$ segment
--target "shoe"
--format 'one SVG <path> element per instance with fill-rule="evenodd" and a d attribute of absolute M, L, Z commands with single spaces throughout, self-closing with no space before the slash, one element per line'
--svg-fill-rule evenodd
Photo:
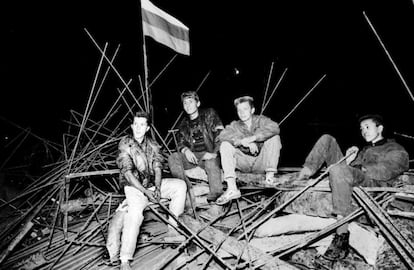
<path fill-rule="evenodd" d="M 326 251 L 322 256 L 324 258 L 332 261 L 344 259 L 348 255 L 349 251 L 349 232 L 345 233 L 339 234 L 335 234 L 335 237 Z"/>
<path fill-rule="evenodd" d="M 122 262 L 118 259 L 112 260 L 108 258 L 109 259 L 103 259 L 102 262 L 104 265 L 109 266 L 119 266 L 121 263 Z"/>
<path fill-rule="evenodd" d="M 297 179 L 298 174 L 296 173 L 287 173 L 289 174 L 284 174 L 279 176 L 267 177 L 266 177 L 265 181 L 265 185 L 269 187 L 274 187 L 282 185 L 286 185 L 292 182 Z"/>
<path fill-rule="evenodd" d="M 129 262 L 122 262 L 120 268 L 120 270 L 132 270 L 132 269 Z"/>
<path fill-rule="evenodd" d="M 298 176 L 297 179 L 298 180 L 306 180 L 310 178 L 313 174 L 313 173 L 311 169 L 307 167 L 303 167 L 300 171 Z"/>
<path fill-rule="evenodd" d="M 221 205 L 227 204 L 229 202 L 234 199 L 237 199 L 241 197 L 241 195 L 240 190 L 230 190 L 228 189 L 216 200 L 216 204 Z"/>
<path fill-rule="evenodd" d="M 315 269 L 320 270 L 329 270 L 334 269 L 334 265 L 335 261 L 329 260 L 320 255 L 319 255 L 315 257 L 314 261 L 314 265 Z"/>
<path fill-rule="evenodd" d="M 119 258 L 110 258 L 109 252 L 106 249 L 102 256 L 102 262 L 104 265 L 111 266 L 116 266 L 120 265 L 121 262 L 120 262 Z"/>
<path fill-rule="evenodd" d="M 209 202 L 209 203 L 217 200 L 222 194 L 223 193 L 208 193 L 207 198 L 207 202 Z"/>
<path fill-rule="evenodd" d="M 184 242 L 186 240 L 185 236 L 182 235 L 174 229 L 172 229 L 170 228 L 166 234 L 163 239 L 165 241 L 163 242 L 174 243 L 174 242 L 179 243 Z"/>

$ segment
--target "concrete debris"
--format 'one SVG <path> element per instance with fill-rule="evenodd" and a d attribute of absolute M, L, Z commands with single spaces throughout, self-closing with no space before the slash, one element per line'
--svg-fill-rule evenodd
<path fill-rule="evenodd" d="M 380 248 L 384 245 L 384 239 L 382 236 L 378 236 L 376 232 L 371 229 L 371 230 L 366 229 L 359 225 L 355 222 L 350 223 L 348 228 L 350 232 L 350 246 L 354 248 L 359 254 L 363 256 L 366 262 L 374 267 Z"/>
<path fill-rule="evenodd" d="M 288 215 L 282 216 L 270 219 L 258 227 L 254 235 L 257 237 L 265 237 L 293 233 L 309 232 L 312 231 L 320 230 L 336 222 L 336 219 L 330 218 L 326 218 L 314 217 L 298 214 L 290 214 Z"/>
<path fill-rule="evenodd" d="M 306 236 L 312 233 L 302 233 L 300 234 L 294 234 L 274 236 L 261 238 L 253 238 L 250 242 L 251 245 L 265 252 L 270 252 L 278 249 L 286 245 L 291 242 L 299 240 Z M 333 239 L 332 235 L 315 242 L 308 247 L 313 247 L 317 249 L 319 253 L 323 253 L 327 248 Z"/>
<path fill-rule="evenodd" d="M 246 249 L 243 248 L 244 244 L 244 241 L 237 241 L 235 237 L 228 236 L 221 231 L 212 227 L 207 227 L 199 234 L 202 238 L 210 242 L 214 245 L 217 245 L 222 242 L 221 247 L 229 253 L 236 257 L 241 254 L 242 258 L 247 261 L 255 261 L 259 264 L 264 263 L 263 267 L 260 269 L 281 269 L 285 270 L 292 269 L 297 269 L 297 268 L 283 261 L 276 258 L 270 256 L 258 249 L 248 244 Z M 187 226 L 188 226 L 194 231 L 198 231 L 202 228 L 204 224 L 189 217 L 185 216 L 183 220 Z"/>
<path fill-rule="evenodd" d="M 201 167 L 197 166 L 191 169 L 185 170 L 185 173 L 187 177 L 200 180 L 207 182 L 208 182 L 208 180 L 206 172 Z"/>

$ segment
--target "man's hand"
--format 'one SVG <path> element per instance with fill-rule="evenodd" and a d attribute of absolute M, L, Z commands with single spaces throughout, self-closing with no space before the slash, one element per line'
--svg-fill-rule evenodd
<path fill-rule="evenodd" d="M 249 148 L 250 153 L 252 153 L 254 155 L 258 153 L 259 152 L 258 147 L 256 143 L 252 142 L 253 143 L 249 143 L 247 147 Z"/>
<path fill-rule="evenodd" d="M 153 194 L 154 195 L 154 199 L 158 202 L 160 201 L 161 197 L 160 187 L 155 187 L 155 190 Z"/>
<path fill-rule="evenodd" d="M 250 144 L 255 142 L 256 138 L 255 136 L 252 136 L 244 138 L 239 141 L 240 145 L 244 146 L 242 147 L 250 148 Z"/>
<path fill-rule="evenodd" d="M 159 201 L 157 201 L 155 196 L 155 192 L 149 190 L 145 190 L 144 193 L 144 194 L 148 199 L 151 202 L 156 203 Z"/>
<path fill-rule="evenodd" d="M 351 147 L 346 150 L 346 154 L 344 155 L 349 156 L 346 159 L 346 164 L 348 165 L 353 161 L 354 161 L 358 153 L 359 149 L 358 147 L 354 146 Z"/>
<path fill-rule="evenodd" d="M 184 154 L 187 159 L 189 162 L 197 165 L 198 163 L 197 157 L 195 155 L 190 149 L 186 148 L 184 151 Z"/>
<path fill-rule="evenodd" d="M 202 160 L 206 160 L 215 159 L 217 156 L 217 154 L 213 153 L 206 152 L 201 159 Z"/>

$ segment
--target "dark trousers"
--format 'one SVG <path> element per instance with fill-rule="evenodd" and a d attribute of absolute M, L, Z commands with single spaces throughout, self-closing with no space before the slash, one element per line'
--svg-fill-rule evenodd
<path fill-rule="evenodd" d="M 208 178 L 209 186 L 210 190 L 210 194 L 220 194 L 223 192 L 223 188 L 221 176 L 221 172 L 219 164 L 219 156 L 214 159 L 206 160 L 200 160 L 206 152 L 193 152 L 198 160 L 198 165 L 193 164 L 188 161 L 184 154 L 180 152 L 175 152 L 169 156 L 168 160 L 170 169 L 172 176 L 177 178 L 184 179 L 185 175 L 185 170 L 193 168 L 199 166 L 206 171 Z"/>
<path fill-rule="evenodd" d="M 332 196 L 333 210 L 335 214 L 345 216 L 352 212 L 351 205 L 352 192 L 354 186 L 363 186 L 368 187 L 383 186 L 388 184 L 387 182 L 374 180 L 366 176 L 360 169 L 347 165 L 345 161 L 331 168 L 329 174 L 329 179 L 332 192 Z M 325 163 L 328 166 L 337 162 L 344 156 L 335 138 L 329 135 L 322 135 L 316 143 L 307 157 L 304 166 L 309 168 L 314 172 L 318 171 Z"/>

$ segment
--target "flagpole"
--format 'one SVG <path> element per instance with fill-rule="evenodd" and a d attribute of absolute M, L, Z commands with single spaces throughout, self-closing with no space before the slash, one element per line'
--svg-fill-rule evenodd
<path fill-rule="evenodd" d="M 153 119 L 153 114 L 152 99 L 151 94 L 148 88 L 149 82 L 148 84 L 149 79 L 148 72 L 149 74 L 148 67 L 148 63 L 146 45 L 145 37 L 143 27 L 142 10 L 142 6 L 141 1 L 137 1 L 139 2 L 140 17 L 141 25 L 140 23 L 141 29 L 142 46 L 143 50 L 143 57 L 144 77 L 144 94 L 145 92 L 147 97 L 143 96 L 144 100 L 144 104 L 146 101 L 146 106 L 144 106 L 148 111 L 146 112 L 150 114 L 152 119 Z"/>
<path fill-rule="evenodd" d="M 147 58 L 146 45 L 145 38 L 144 34 L 142 34 L 143 46 L 143 54 L 144 74 L 144 87 L 146 95 L 146 101 L 147 105 L 146 107 L 149 111 L 146 112 L 150 114 L 151 114 L 151 118 L 153 119 L 153 115 L 152 96 L 150 90 L 148 87 L 149 83 L 147 82 L 149 81 L 148 77 L 148 62 Z"/>

